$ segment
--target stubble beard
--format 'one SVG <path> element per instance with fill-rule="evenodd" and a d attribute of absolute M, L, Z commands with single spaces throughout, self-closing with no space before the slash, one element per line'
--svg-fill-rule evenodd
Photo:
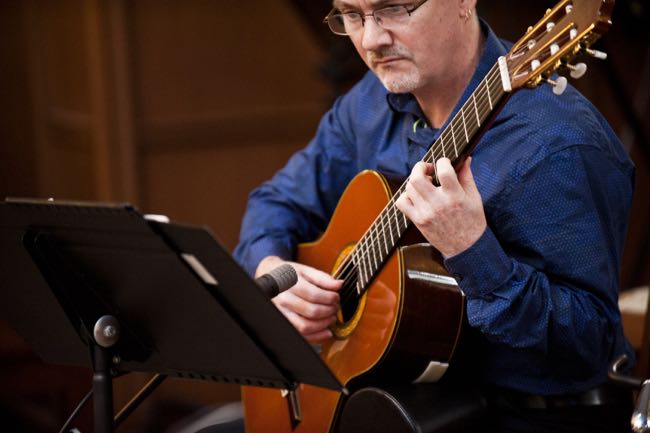
<path fill-rule="evenodd" d="M 376 64 L 376 61 L 389 57 L 399 57 L 409 61 L 412 57 L 409 51 L 400 46 L 393 46 L 367 52 L 367 62 L 384 87 L 390 92 L 395 93 L 410 93 L 417 89 L 421 80 L 420 72 L 412 64 L 407 63 L 407 69 L 397 68 L 396 65 L 386 65 Z M 400 62 L 401 66 L 407 62 Z"/>
<path fill-rule="evenodd" d="M 420 77 L 418 71 L 410 71 L 406 73 L 402 73 L 394 71 L 390 71 L 386 73 L 376 73 L 384 87 L 391 93 L 411 93 L 419 87 Z"/>

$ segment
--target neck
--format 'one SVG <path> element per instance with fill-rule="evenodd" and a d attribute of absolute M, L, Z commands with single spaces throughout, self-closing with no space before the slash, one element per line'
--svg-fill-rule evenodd
<path fill-rule="evenodd" d="M 413 93 L 427 119 L 429 125 L 435 128 L 440 128 L 447 120 L 469 83 L 479 62 L 484 40 L 479 24 L 478 19 L 471 19 L 462 25 L 462 37 L 459 38 L 460 42 L 454 51 L 454 59 L 449 62 L 448 66 L 440 76 L 432 79 L 431 85 L 419 89 Z"/>

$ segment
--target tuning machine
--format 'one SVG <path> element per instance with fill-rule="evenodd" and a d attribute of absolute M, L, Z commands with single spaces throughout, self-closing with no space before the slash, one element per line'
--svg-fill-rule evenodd
<path fill-rule="evenodd" d="M 552 90 L 555 95 L 559 95 L 563 94 L 566 89 L 568 82 L 566 78 L 562 76 L 558 76 L 555 80 L 550 78 L 546 78 L 546 82 L 552 86 Z"/>
<path fill-rule="evenodd" d="M 585 48 L 585 52 L 591 56 L 597 59 L 602 60 L 606 60 L 607 58 L 607 53 L 597 50 L 589 48 Z"/>
<path fill-rule="evenodd" d="M 577 79 L 581 78 L 585 74 L 587 70 L 587 66 L 585 63 L 581 62 L 576 64 L 571 64 L 567 63 L 562 65 L 566 68 L 569 69 L 571 78 Z"/>

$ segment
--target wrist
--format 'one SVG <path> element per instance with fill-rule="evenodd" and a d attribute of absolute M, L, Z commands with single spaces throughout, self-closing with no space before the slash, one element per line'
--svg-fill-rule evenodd
<path fill-rule="evenodd" d="M 445 259 L 450 258 L 463 253 L 473 247 L 479 239 L 483 236 L 487 228 L 487 224 L 485 223 L 473 230 L 467 230 L 455 239 L 455 242 L 451 242 L 445 245 L 439 250 Z"/>
<path fill-rule="evenodd" d="M 265 256 L 259 263 L 256 269 L 255 274 L 256 278 L 267 273 L 281 265 L 287 261 L 278 256 Z"/>

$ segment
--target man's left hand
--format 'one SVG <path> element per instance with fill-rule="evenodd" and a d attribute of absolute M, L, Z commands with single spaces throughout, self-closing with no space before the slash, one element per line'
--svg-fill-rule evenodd
<path fill-rule="evenodd" d="M 420 161 L 413 168 L 404 192 L 396 201 L 396 207 L 409 218 L 432 245 L 446 257 L 457 255 L 470 247 L 481 237 L 487 226 L 483 205 L 470 168 L 471 158 L 467 158 L 457 175 L 449 159 L 443 157 L 437 161 L 434 171 L 434 165 Z M 440 186 L 433 184 L 433 177 L 436 173 Z"/>

